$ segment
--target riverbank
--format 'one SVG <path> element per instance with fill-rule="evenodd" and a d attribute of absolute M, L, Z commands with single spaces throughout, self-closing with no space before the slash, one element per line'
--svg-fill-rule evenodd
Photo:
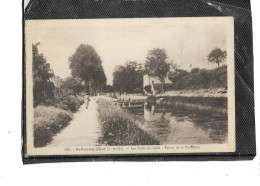
<path fill-rule="evenodd" d="M 99 144 L 114 146 L 127 145 L 159 145 L 159 142 L 157 141 L 150 135 L 141 129 L 136 125 L 134 116 L 126 111 L 117 106 L 108 100 L 102 98 L 98 98 L 98 104 L 99 120 L 101 124 L 101 134 L 99 140 Z"/>
<path fill-rule="evenodd" d="M 166 91 L 165 93 L 156 95 L 157 97 L 170 96 L 174 96 L 191 97 L 227 97 L 227 89 L 225 88 L 219 88 L 215 89 L 211 88 L 213 89 L 206 89 L 192 90 L 188 90 L 170 91 Z"/>
<path fill-rule="evenodd" d="M 160 105 L 166 107 L 170 107 L 181 106 L 188 107 L 192 109 L 198 109 L 215 111 L 220 112 L 227 112 L 227 99 L 228 95 L 227 84 L 227 65 L 210 70 L 194 68 L 189 72 L 181 71 L 170 78 L 173 83 L 166 88 L 166 92 L 156 95 L 156 97 L 151 96 L 147 98 L 148 104 L 155 104 Z"/>
<path fill-rule="evenodd" d="M 166 90 L 167 91 L 185 91 L 190 90 L 188 91 L 207 90 L 226 89 L 227 87 L 227 66 L 225 65 L 223 66 L 209 70 L 204 69 L 194 68 L 189 72 L 181 71 L 174 76 L 170 76 L 170 80 L 173 82 L 172 85 L 168 86 Z"/>
<path fill-rule="evenodd" d="M 165 96 L 163 97 L 157 97 L 156 100 L 156 104 L 161 106 L 170 107 L 182 106 L 197 109 L 206 110 L 210 110 L 220 112 L 227 112 L 227 97 L 193 97 L 173 96 Z"/>
<path fill-rule="evenodd" d="M 167 92 L 163 94 L 159 94 L 155 96 L 148 96 L 147 101 L 148 105 L 153 105 L 155 104 L 159 106 L 168 107 L 174 107 L 178 106 L 187 107 L 195 109 L 209 110 L 219 112 L 227 112 L 228 107 L 227 94 L 226 96 L 227 92 L 226 89 L 219 89 L 217 90 L 208 90 L 186 91 L 177 91 Z"/>

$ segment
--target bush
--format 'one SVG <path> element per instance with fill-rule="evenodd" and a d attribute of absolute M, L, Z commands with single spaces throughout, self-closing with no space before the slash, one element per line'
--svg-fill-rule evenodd
<path fill-rule="evenodd" d="M 84 100 L 79 98 L 75 96 L 71 96 L 73 95 L 66 97 L 66 98 L 63 102 L 68 108 L 70 111 L 75 112 L 84 102 Z"/>
<path fill-rule="evenodd" d="M 113 146 L 124 145 L 159 145 L 159 142 L 155 140 L 152 136 L 148 134 L 137 126 L 135 122 L 134 116 L 121 109 L 121 108 L 116 106 L 111 102 L 101 98 L 98 101 L 98 106 L 99 118 L 101 125 L 101 132 L 100 137 L 98 141 L 101 144 Z"/>
<path fill-rule="evenodd" d="M 186 70 L 179 69 L 175 70 L 175 71 L 170 73 L 168 77 L 172 82 L 175 82 L 181 78 L 188 75 L 189 74 Z"/>
<path fill-rule="evenodd" d="M 142 89 L 138 88 L 135 88 L 133 91 L 134 94 L 142 93 L 143 92 Z"/>
<path fill-rule="evenodd" d="M 60 109 L 59 108 L 42 106 L 39 106 L 34 109 L 34 146 L 37 147 L 41 147 L 46 145 L 56 133 L 69 124 L 69 122 L 72 118 L 72 116 L 71 112 Z"/>
<path fill-rule="evenodd" d="M 117 97 L 116 93 L 109 93 L 109 97 L 117 99 Z"/>
<path fill-rule="evenodd" d="M 148 92 L 149 94 L 151 91 L 151 85 L 146 85 L 144 88 L 144 90 Z"/>
<path fill-rule="evenodd" d="M 84 103 L 84 99 L 83 98 L 79 96 L 67 95 L 68 96 L 60 97 L 58 98 L 56 102 L 55 107 L 65 110 L 70 110 L 68 111 L 74 112 Z"/>
<path fill-rule="evenodd" d="M 169 77 L 169 79 L 173 81 L 173 83 L 167 90 L 167 91 L 174 90 L 197 90 L 201 89 L 220 88 L 226 88 L 227 86 L 227 66 L 223 66 L 215 69 L 210 70 L 200 69 L 196 68 L 191 70 L 191 72 L 186 75 L 177 78 Z"/>
<path fill-rule="evenodd" d="M 191 70 L 191 74 L 193 74 L 198 73 L 200 69 L 198 68 L 194 68 Z"/>

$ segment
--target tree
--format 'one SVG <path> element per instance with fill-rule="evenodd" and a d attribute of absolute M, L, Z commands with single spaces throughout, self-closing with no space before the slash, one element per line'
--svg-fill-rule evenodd
<path fill-rule="evenodd" d="M 77 79 L 73 77 L 68 77 L 68 79 L 67 77 L 63 83 L 62 82 L 61 88 L 67 91 L 73 91 L 71 92 L 75 95 L 77 95 L 84 90 L 84 87 L 81 81 L 79 80 L 81 79 Z"/>
<path fill-rule="evenodd" d="M 126 62 L 124 66 L 121 65 L 116 67 L 113 73 L 113 87 L 118 91 L 122 93 L 125 92 L 129 93 L 133 93 L 133 90 L 136 88 L 142 89 L 143 85 L 143 78 L 144 70 L 141 64 L 136 63 L 138 62 L 132 61 L 128 61 L 130 62 Z"/>
<path fill-rule="evenodd" d="M 161 87 L 163 93 L 164 91 L 165 79 L 170 71 L 172 65 L 173 64 L 167 61 L 168 57 L 166 52 L 165 49 L 155 48 L 155 49 L 148 51 L 148 54 L 146 60 L 145 67 L 146 73 L 157 78 L 161 81 Z"/>
<path fill-rule="evenodd" d="M 208 57 L 208 62 L 211 63 L 216 63 L 218 66 L 219 68 L 219 64 L 224 62 L 227 56 L 227 52 L 226 51 L 222 51 L 220 48 L 216 47 L 216 48 L 212 50 L 210 54 L 206 57 Z"/>
<path fill-rule="evenodd" d="M 53 76 L 54 78 L 54 74 L 49 64 L 43 54 L 40 54 L 38 50 L 38 45 L 39 47 L 40 43 L 35 43 L 37 44 L 32 44 L 32 50 L 33 54 L 32 58 L 33 68 L 33 103 L 34 107 L 41 104 L 48 104 L 54 97 L 54 91 L 55 89 L 54 84 L 52 81 Z"/>
<path fill-rule="evenodd" d="M 103 69 L 102 65 L 102 61 L 101 59 L 93 47 L 89 45 L 81 44 L 76 50 L 76 52 L 70 57 L 69 58 L 69 68 L 70 66 L 72 76 L 80 79 L 84 81 L 87 87 L 87 91 L 90 95 L 97 91 L 97 84 L 106 84 L 106 78 Z"/>
<path fill-rule="evenodd" d="M 97 94 L 97 92 L 102 92 L 104 87 L 105 87 L 107 80 L 107 79 L 104 72 L 102 65 L 100 68 L 96 68 L 94 72 L 92 73 L 94 73 L 93 78 L 93 83 L 92 87 L 94 95 L 95 94 Z"/>
<path fill-rule="evenodd" d="M 189 74 L 186 70 L 181 69 L 177 69 L 175 70 L 171 72 L 170 73 L 168 77 L 170 81 L 171 80 L 173 83 L 177 81 L 181 78 Z"/>
<path fill-rule="evenodd" d="M 114 87 L 109 84 L 107 85 L 105 85 L 103 89 L 104 92 L 107 93 L 113 93 L 114 91 Z"/>

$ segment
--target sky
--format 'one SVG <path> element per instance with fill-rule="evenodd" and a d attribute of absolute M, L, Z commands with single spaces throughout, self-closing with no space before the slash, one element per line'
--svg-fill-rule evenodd
<path fill-rule="evenodd" d="M 75 51 L 80 44 L 88 44 L 94 47 L 96 51 L 102 59 L 105 73 L 109 84 L 112 84 L 112 76 L 115 66 L 122 65 L 128 61 L 136 61 L 144 64 L 148 51 L 154 48 L 164 48 L 169 56 L 168 60 L 180 65 L 180 68 L 187 70 L 197 67 L 211 69 L 217 66 L 207 62 L 207 56 L 215 47 L 219 47 L 223 50 L 227 49 L 226 43 L 227 37 L 226 24 L 220 21 L 193 21 L 196 19 L 181 21 L 178 19 L 154 19 L 131 19 L 131 21 L 126 21 L 122 19 L 115 19 L 83 21 L 68 21 L 70 22 L 62 21 L 33 21 L 27 24 L 29 30 L 30 28 L 33 36 L 30 36 L 33 43 L 40 42 L 39 51 L 43 53 L 51 67 L 54 71 L 55 75 L 65 78 L 70 76 L 70 72 L 68 59 Z"/>

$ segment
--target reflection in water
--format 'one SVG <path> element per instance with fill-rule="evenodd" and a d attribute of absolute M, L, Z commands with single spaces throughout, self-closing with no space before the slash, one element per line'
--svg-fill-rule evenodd
<path fill-rule="evenodd" d="M 186 107 L 175 107 L 167 108 L 154 106 L 145 106 L 141 109 L 132 111 L 134 114 L 143 116 L 145 120 L 140 127 L 151 135 L 162 144 L 202 144 L 219 143 L 223 143 L 227 142 L 227 113 L 219 113 L 211 111 L 205 110 L 194 109 L 190 109 Z"/>
<path fill-rule="evenodd" d="M 150 107 L 150 110 L 149 107 L 145 107 L 144 105 L 144 119 L 149 122 L 151 122 L 156 121 L 161 119 L 165 119 L 169 121 L 170 121 L 171 117 L 171 113 L 167 113 L 164 111 L 164 107 L 162 111 L 163 112 L 157 112 L 156 114 L 155 109 L 155 105 L 154 105 Z"/>

